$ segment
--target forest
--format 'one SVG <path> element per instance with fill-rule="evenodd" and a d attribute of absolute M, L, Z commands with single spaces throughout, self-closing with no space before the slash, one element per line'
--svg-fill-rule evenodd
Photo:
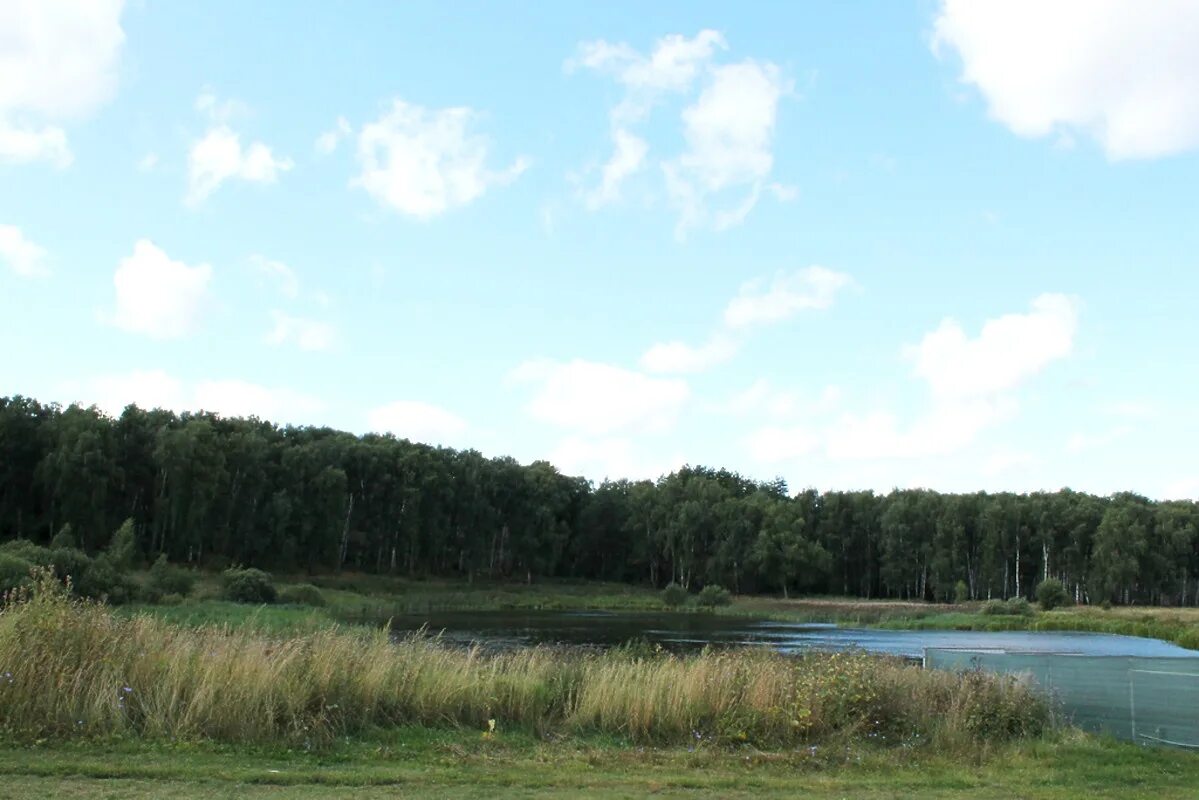
<path fill-rule="evenodd" d="M 523 465 L 511 458 L 419 444 L 387 435 L 355 435 L 326 428 L 279 426 L 265 420 L 128 407 L 115 419 L 92 407 L 51 405 L 15 395 L 0 399 L 0 541 L 23 539 L 44 546 L 65 529 L 87 553 L 102 551 L 125 520 L 132 520 L 137 560 L 146 564 L 164 555 L 171 562 L 212 569 L 241 565 L 291 572 L 325 573 L 343 570 L 474 580 L 602 579 L 662 587 L 672 581 L 693 590 L 716 584 L 738 593 L 807 593 L 939 601 L 1031 596 L 1041 579 L 1058 578 L 1076 602 L 1199 606 L 1199 504 L 1187 501 L 1155 502 L 1131 492 L 1102 497 L 1064 489 L 1055 492 L 946 494 L 929 490 L 790 492 L 783 480 L 755 481 L 723 469 L 689 466 L 653 481 L 607 480 L 600 484 L 562 474 L 545 460 Z"/>

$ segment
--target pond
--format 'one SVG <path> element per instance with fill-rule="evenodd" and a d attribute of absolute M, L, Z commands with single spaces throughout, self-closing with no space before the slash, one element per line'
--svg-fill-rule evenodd
<path fill-rule="evenodd" d="M 1088 655 L 1159 657 L 1199 657 L 1199 653 L 1161 640 L 1097 633 L 1021 631 L 1002 632 L 842 628 L 832 624 L 791 623 L 706 614 L 577 611 L 470 611 L 462 612 L 434 612 L 396 617 L 391 626 L 398 635 L 423 628 L 452 643 L 475 643 L 498 648 L 544 644 L 601 647 L 642 639 L 672 650 L 698 649 L 704 646 L 766 645 L 786 654 L 812 650 L 859 650 L 908 658 L 921 658 L 926 647 Z"/>

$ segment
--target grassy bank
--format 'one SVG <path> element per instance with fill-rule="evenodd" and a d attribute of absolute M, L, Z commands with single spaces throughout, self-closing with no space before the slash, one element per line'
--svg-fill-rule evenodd
<path fill-rule="evenodd" d="M 637 743 L 747 743 L 770 748 L 861 741 L 970 750 L 1015 738 L 1040 735 L 1050 723 L 1049 711 L 1030 688 L 1014 679 L 978 673 L 928 672 L 885 658 L 818 654 L 796 660 L 753 649 L 682 656 L 626 649 L 590 654 L 538 648 L 496 654 L 445 648 L 423 637 L 393 643 L 385 630 L 326 628 L 276 637 L 245 627 L 181 628 L 149 616 L 122 617 L 99 605 L 70 601 L 52 581 L 44 580 L 32 600 L 8 604 L 0 614 L 0 724 L 9 735 L 30 739 L 132 735 L 153 739 L 304 744 L 311 747 L 374 730 L 414 724 L 526 730 L 551 735 L 611 735 Z"/>
<path fill-rule="evenodd" d="M 1045 612 L 1036 612 L 1026 615 L 988 615 L 973 611 L 951 611 L 946 613 L 916 617 L 897 616 L 880 622 L 879 626 L 896 629 L 928 629 L 997 631 L 1020 630 L 1047 631 L 1081 631 L 1163 639 L 1191 649 L 1199 649 L 1199 609 L 1153 608 L 1128 607 L 1108 610 L 1092 607 L 1073 607 Z"/>
<path fill-rule="evenodd" d="M 80 800 L 188 800 L 373 798 L 416 797 L 513 798 L 585 797 L 590 798 L 675 797 L 784 798 L 897 800 L 903 798 L 1006 800 L 1012 798 L 1122 800 L 1191 800 L 1199 781 L 1199 759 L 1193 754 L 1078 737 L 998 746 L 969 761 L 927 750 L 915 752 L 867 747 L 823 747 L 767 752 L 750 747 L 632 747 L 600 737 L 569 737 L 552 741 L 524 732 L 506 732 L 484 739 L 478 731 L 408 727 L 365 740 L 343 741 L 317 754 L 276 747 L 225 746 L 212 743 L 148 743 L 136 740 L 56 742 L 37 746 L 0 743 L 0 780 L 11 800 L 65 797 Z"/>

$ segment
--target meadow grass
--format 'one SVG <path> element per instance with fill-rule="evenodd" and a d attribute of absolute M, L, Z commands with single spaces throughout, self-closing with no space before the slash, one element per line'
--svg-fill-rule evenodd
<path fill-rule="evenodd" d="M 315 752 L 284 746 L 152 741 L 136 738 L 54 740 L 37 744 L 0 741 L 0 778 L 4 797 L 19 800 L 67 797 L 77 800 L 150 800 L 203 798 L 207 800 L 433 797 L 504 798 L 578 797 L 597 798 L 665 797 L 784 798 L 897 800 L 901 798 L 991 800 L 1034 797 L 1040 800 L 1193 800 L 1199 780 L 1199 756 L 1165 748 L 1148 748 L 1073 733 L 998 745 L 967 758 L 933 749 L 880 748 L 863 744 L 766 751 L 747 745 L 630 746 L 617 738 L 590 735 L 547 738 L 523 731 L 504 730 L 489 736 L 468 729 L 407 726 L 336 744 Z"/>
<path fill-rule="evenodd" d="M 789 658 L 761 650 L 711 651 L 682 656 L 627 647 L 601 653 L 535 648 L 498 653 L 442 646 L 437 640 L 416 635 L 394 643 L 387 630 L 325 626 L 303 632 L 274 635 L 253 628 L 222 625 L 181 628 L 149 615 L 119 616 L 103 606 L 70 600 L 60 585 L 45 576 L 34 594 L 10 600 L 0 612 L 0 730 L 19 738 L 131 735 L 153 739 L 324 744 L 343 736 L 404 725 L 463 726 L 489 731 L 512 727 L 539 733 L 613 735 L 641 743 L 749 742 L 762 747 L 788 747 L 820 742 L 861 741 L 967 749 L 1043 733 L 1051 723 L 1051 712 L 1028 685 L 1008 676 L 927 671 L 887 658 L 839 654 Z"/>

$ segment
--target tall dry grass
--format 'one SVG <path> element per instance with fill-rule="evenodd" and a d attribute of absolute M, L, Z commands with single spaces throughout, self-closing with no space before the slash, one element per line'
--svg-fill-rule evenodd
<path fill-rule="evenodd" d="M 763 746 L 790 746 L 847 737 L 887 741 L 977 744 L 1040 733 L 1049 722 L 1049 710 L 1028 686 L 1016 680 L 987 675 L 928 672 L 896 661 L 858 655 L 823 655 L 794 659 L 760 651 L 713 651 L 687 656 L 619 650 L 591 655 L 538 648 L 495 654 L 446 647 L 419 636 L 395 644 L 386 631 L 328 629 L 284 638 L 220 627 L 182 629 L 145 616 L 121 619 L 99 605 L 73 601 L 47 577 L 32 596 L 13 598 L 0 611 L 0 726 L 13 735 L 37 737 L 121 733 L 173 738 L 204 738 L 240 742 L 305 741 L 316 744 L 335 736 L 400 724 L 488 726 L 490 721 L 544 731 L 606 732 L 641 741 L 750 741 Z"/>

